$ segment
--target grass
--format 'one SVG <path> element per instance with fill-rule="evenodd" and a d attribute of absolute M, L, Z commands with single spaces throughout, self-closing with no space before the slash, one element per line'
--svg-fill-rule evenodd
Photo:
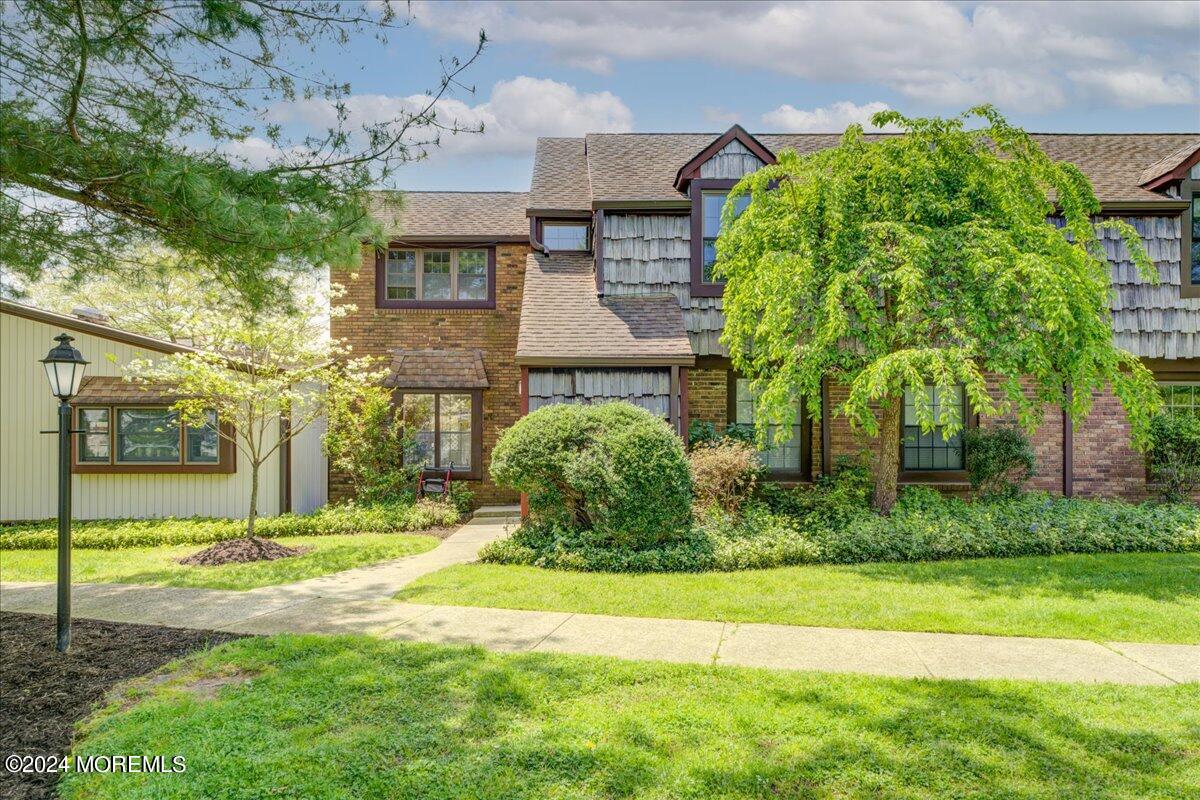
<path fill-rule="evenodd" d="M 174 774 L 64 774 L 61 790 L 65 800 L 289 797 L 324 800 L 347 798 L 514 800 L 538 798 L 906 798 L 1157 800 L 1198 796 L 1200 782 L 1200 685 L 1163 688 L 889 679 L 704 666 L 654 664 L 546 654 L 501 655 L 472 648 L 404 644 L 363 637 L 286 637 L 241 640 L 185 661 L 169 682 L 136 688 L 82 727 L 73 752 L 80 756 L 123 753 L 183 755 L 187 771 Z"/>
<path fill-rule="evenodd" d="M 1184 643 L 1200 643 L 1200 554 L 1139 554 L 1133 553 L 1036 557 L 935 562 L 805 566 L 729 573 L 639 574 L 586 573 L 484 564 L 456 566 L 428 575 L 402 590 L 396 598 L 413 602 L 639 616 L 840 627 L 1075 638 L 1099 640 Z"/>
<path fill-rule="evenodd" d="M 440 542 L 436 537 L 405 534 L 356 534 L 297 537 L 281 537 L 275 540 L 285 545 L 311 547 L 311 551 L 299 556 L 273 561 L 205 567 L 180 565 L 175 560 L 204 549 L 205 545 L 186 545 L 108 550 L 75 549 L 72 553 L 72 579 L 77 582 L 134 583 L 167 586 L 242 590 L 297 581 L 430 550 Z M 0 551 L 0 573 L 5 581 L 54 581 L 56 574 L 56 550 L 51 550 Z"/>

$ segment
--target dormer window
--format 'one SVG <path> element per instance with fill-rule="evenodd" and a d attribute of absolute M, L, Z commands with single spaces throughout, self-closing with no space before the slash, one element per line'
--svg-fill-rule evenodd
<path fill-rule="evenodd" d="M 703 244 L 702 259 L 702 281 L 708 283 L 717 283 L 712 274 L 712 268 L 716 261 L 716 241 L 721 231 L 721 217 L 729 192 L 718 190 L 702 191 L 701 235 Z M 749 195 L 743 195 L 736 200 L 735 214 L 740 214 L 749 204 Z"/>
<path fill-rule="evenodd" d="M 1200 297 L 1200 164 L 1192 166 L 1187 176 L 1181 183 L 1180 189 L 1182 197 L 1190 203 L 1182 221 L 1182 292 L 1184 297 Z"/>
<path fill-rule="evenodd" d="M 720 297 L 723 293 L 724 282 L 713 276 L 713 268 L 717 259 L 716 242 L 721 232 L 721 215 L 730 191 L 737 181 L 724 179 L 695 179 L 690 182 L 689 191 L 692 200 L 691 223 L 691 275 L 692 279 L 691 294 L 695 297 Z M 748 205 L 750 197 L 742 196 L 737 200 L 736 213 L 740 214 Z"/>
<path fill-rule="evenodd" d="M 542 243 L 550 252 L 587 252 L 589 248 L 589 226 L 585 223 L 559 222 L 544 222 L 542 228 Z"/>

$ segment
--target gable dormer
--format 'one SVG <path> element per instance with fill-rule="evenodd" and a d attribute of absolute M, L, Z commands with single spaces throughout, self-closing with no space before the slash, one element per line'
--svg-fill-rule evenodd
<path fill-rule="evenodd" d="M 674 187 L 681 192 L 688 193 L 690 183 L 695 179 L 714 180 L 736 180 L 766 164 L 776 163 L 774 154 L 740 126 L 735 124 L 678 170 Z"/>

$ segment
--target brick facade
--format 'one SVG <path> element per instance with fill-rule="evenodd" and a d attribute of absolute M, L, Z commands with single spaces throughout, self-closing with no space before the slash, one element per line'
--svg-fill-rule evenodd
<path fill-rule="evenodd" d="M 395 348 L 481 348 L 489 387 L 483 391 L 483 480 L 468 481 L 478 504 L 515 503 L 517 494 L 493 485 L 487 472 L 491 451 L 501 432 L 520 417 L 520 369 L 514 364 L 526 259 L 531 249 L 526 244 L 500 244 L 496 246 L 496 305 L 495 309 L 378 309 L 375 300 L 375 252 L 365 247 L 356 273 L 349 269 L 332 271 L 331 281 L 347 288 L 341 303 L 356 305 L 356 311 L 331 321 L 331 336 L 347 340 L 355 356 L 368 355 L 386 357 Z M 330 474 L 330 499 L 347 498 L 350 490 L 344 477 Z"/>
<path fill-rule="evenodd" d="M 1073 432 L 1073 463 L 1072 480 L 1075 497 L 1116 497 L 1132 501 L 1146 500 L 1152 494 L 1147 487 L 1145 457 L 1131 443 L 1130 428 L 1119 400 L 1110 391 L 1095 394 L 1091 413 Z M 1036 458 L 1035 473 L 1026 488 L 1062 495 L 1064 487 L 1064 443 L 1062 411 L 1056 406 L 1046 407 L 1042 423 L 1030 439 Z M 688 411 L 691 419 L 708 421 L 722 429 L 727 423 L 727 371 L 719 368 L 708 367 L 690 369 Z M 831 467 L 839 457 L 863 458 L 871 444 L 871 439 L 852 427 L 844 416 L 830 418 L 830 437 Z M 812 461 L 814 478 L 820 475 L 822 464 L 821 422 L 812 421 Z M 967 494 L 969 487 L 961 477 L 936 483 L 939 489 L 956 494 Z M 845 386 L 834 384 L 829 387 L 829 407 L 835 408 L 846 400 L 848 392 Z M 979 427 L 1014 424 L 1013 417 L 979 417 Z"/>

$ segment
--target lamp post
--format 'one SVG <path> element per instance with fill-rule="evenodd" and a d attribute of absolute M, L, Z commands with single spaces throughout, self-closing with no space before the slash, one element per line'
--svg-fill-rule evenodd
<path fill-rule="evenodd" d="M 54 338 L 58 343 L 41 362 L 44 366 L 52 394 L 59 399 L 59 426 L 58 431 L 59 451 L 58 532 L 57 572 L 57 650 L 64 653 L 70 645 L 71 587 L 70 580 L 71 548 L 70 533 L 71 491 L 70 476 L 72 417 L 69 401 L 78 391 L 82 382 L 87 362 L 78 349 L 72 346 L 73 337 L 63 333 Z"/>

